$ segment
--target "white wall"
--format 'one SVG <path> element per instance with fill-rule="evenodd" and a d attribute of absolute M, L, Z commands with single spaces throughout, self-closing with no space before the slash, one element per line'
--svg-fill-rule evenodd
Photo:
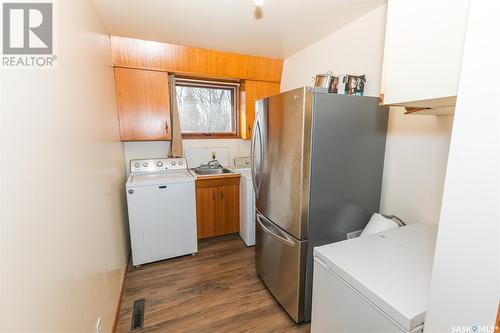
<path fill-rule="evenodd" d="M 420 222 L 424 223 L 437 224 L 439 219 L 448 152 L 453 120 L 453 116 L 432 116 L 404 115 L 404 108 L 393 107 L 390 111 L 384 167 L 381 203 L 381 212 L 396 215 L 408 223 Z"/>
<path fill-rule="evenodd" d="M 453 117 L 417 116 L 403 116 L 401 108 L 393 108 L 390 112 L 387 139 L 381 205 L 381 212 L 397 215 L 408 223 L 420 222 L 431 223 L 438 223 L 443 184 Z M 382 68 L 387 5 L 383 5 L 284 60 L 281 90 L 284 91 L 303 86 L 313 85 L 312 76 L 331 70 L 335 73 L 367 74 L 367 81 L 365 95 L 379 97 Z"/>
<path fill-rule="evenodd" d="M 59 65 L 58 69 L 7 69 L 2 71 L 2 163 L 1 285 L 1 330 L 11 332 L 95 332 L 96 318 L 101 317 L 104 331 L 111 331 L 128 254 L 124 217 L 125 212 L 123 182 L 125 175 L 123 151 L 119 136 L 109 42 L 92 1 L 58 1 L 56 21 Z"/>
<path fill-rule="evenodd" d="M 365 95 L 378 97 L 380 88 L 380 81 L 382 70 L 382 59 L 385 31 L 385 25 L 387 6 L 382 5 L 367 14 L 289 57 L 284 59 L 284 63 L 280 90 L 285 91 L 304 86 L 311 86 L 314 82 L 312 78 L 317 74 L 326 72 L 330 70 L 335 74 L 366 74 L 367 80 Z"/>
<path fill-rule="evenodd" d="M 426 323 L 426 332 L 493 332 L 500 296 L 500 253 L 499 249 L 500 223 L 500 199 L 499 195 L 500 181 L 500 128 L 499 101 L 500 85 L 498 80 L 493 80 L 477 89 L 477 73 L 485 73 L 496 78 L 500 76 L 500 68 L 497 63 L 500 58 L 500 48 L 498 43 L 492 45 L 491 40 L 498 39 L 497 33 L 500 29 L 500 25 L 497 15 L 500 10 L 500 4 L 496 1 L 471 1 L 457 101 L 454 126 L 451 142 L 435 256 L 431 285 L 429 308 Z"/>
<path fill-rule="evenodd" d="M 189 167 L 197 167 L 201 163 L 207 163 L 211 158 L 211 152 L 216 152 L 216 157 L 221 164 L 233 166 L 233 159 L 236 157 L 250 156 L 250 141 L 235 139 L 187 139 L 183 141 L 183 149 Z M 133 159 L 166 158 L 169 151 L 170 145 L 170 141 L 151 141 L 147 142 L 125 142 L 124 145 L 125 160 L 127 171 L 129 173 L 129 161 Z"/>

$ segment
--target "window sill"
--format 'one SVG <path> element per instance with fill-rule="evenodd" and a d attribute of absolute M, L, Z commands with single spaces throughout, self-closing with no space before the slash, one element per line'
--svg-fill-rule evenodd
<path fill-rule="evenodd" d="M 239 137 L 237 133 L 182 133 L 182 139 L 239 139 Z"/>

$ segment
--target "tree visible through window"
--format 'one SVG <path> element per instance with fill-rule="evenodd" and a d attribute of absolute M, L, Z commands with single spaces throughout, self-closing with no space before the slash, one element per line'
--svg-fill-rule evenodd
<path fill-rule="evenodd" d="M 176 90 L 181 128 L 182 132 L 188 134 L 211 135 L 217 135 L 236 136 L 236 123 L 235 98 L 237 86 L 233 85 L 222 85 L 216 84 L 198 83 L 191 81 L 183 81 L 179 80 L 176 84 Z"/>

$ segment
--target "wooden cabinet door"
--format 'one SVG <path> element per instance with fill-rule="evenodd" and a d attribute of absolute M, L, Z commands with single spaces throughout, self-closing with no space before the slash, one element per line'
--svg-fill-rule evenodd
<path fill-rule="evenodd" d="M 246 80 L 244 85 L 245 93 L 245 113 L 242 117 L 241 126 L 240 132 L 243 139 L 251 139 L 253 124 L 255 116 L 255 102 L 260 99 L 276 94 L 280 92 L 280 83 L 272 82 L 256 81 Z"/>
<path fill-rule="evenodd" d="M 216 236 L 216 225 L 218 200 L 218 191 L 217 187 L 200 187 L 196 189 L 196 203 L 197 225 L 197 233 L 198 239 Z"/>
<path fill-rule="evenodd" d="M 115 81 L 118 111 L 119 115 L 121 141 L 171 140 L 171 135 L 170 112 L 168 82 L 168 73 L 162 72 L 125 68 L 115 68 Z"/>
<path fill-rule="evenodd" d="M 227 185 L 217 187 L 218 197 L 216 224 L 216 235 L 221 235 L 239 232 L 239 185 Z"/>
<path fill-rule="evenodd" d="M 239 232 L 239 186 L 240 178 L 238 174 L 237 177 L 202 178 L 196 180 L 196 202 L 197 224 L 197 234 L 199 239 Z"/>

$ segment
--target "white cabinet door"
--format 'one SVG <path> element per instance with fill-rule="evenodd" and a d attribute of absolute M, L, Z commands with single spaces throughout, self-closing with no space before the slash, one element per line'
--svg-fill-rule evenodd
<path fill-rule="evenodd" d="M 436 107 L 454 104 L 458 86 L 468 10 L 469 0 L 389 0 L 388 7 L 382 86 L 383 100 L 384 104 L 424 107 Z M 421 103 L 411 103 L 411 101 L 431 100 Z"/>

